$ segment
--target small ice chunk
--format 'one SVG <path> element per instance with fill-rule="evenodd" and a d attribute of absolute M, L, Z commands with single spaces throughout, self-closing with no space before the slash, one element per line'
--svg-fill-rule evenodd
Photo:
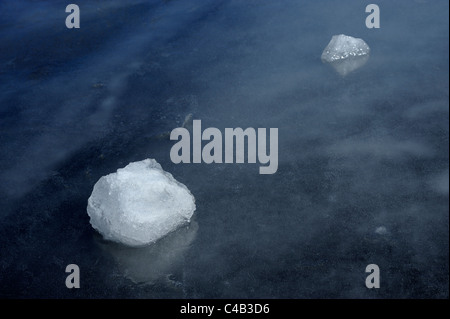
<path fill-rule="evenodd" d="M 337 72 L 343 76 L 359 68 L 365 64 L 369 57 L 370 49 L 364 40 L 341 34 L 339 35 L 334 35 L 322 54 L 321 58 L 322 62 L 330 64 Z"/>
<path fill-rule="evenodd" d="M 119 169 L 114 173 L 101 177 L 94 186 L 93 192 L 88 200 L 87 212 L 90 217 L 90 222 L 93 227 L 102 234 L 105 239 L 131 246 L 141 246 L 154 242 L 183 225 L 189 222 L 195 210 L 195 199 L 186 186 L 176 181 L 170 173 L 164 171 L 154 159 L 147 159 L 142 161 L 130 163 L 125 168 Z"/>
<path fill-rule="evenodd" d="M 379 234 L 380 235 L 386 235 L 388 232 L 386 227 L 382 226 L 378 227 L 377 227 L 375 231 L 375 233 Z"/>

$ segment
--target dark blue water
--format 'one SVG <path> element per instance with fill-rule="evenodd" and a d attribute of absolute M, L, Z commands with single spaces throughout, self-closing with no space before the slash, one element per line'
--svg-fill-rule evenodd
<path fill-rule="evenodd" d="M 0 297 L 5 298 L 95 298 L 448 298 L 449 226 L 448 222 L 449 138 L 449 15 L 448 1 L 377 1 L 381 11 L 381 29 L 367 29 L 365 7 L 370 1 L 192 1 L 76 1 L 81 10 L 81 29 L 66 29 L 65 1 L 17 1 L 0 1 Z M 134 251 L 103 241 L 90 225 L 85 206 L 94 184 L 101 177 L 129 163 L 153 157 L 193 192 L 198 207 L 191 225 L 176 232 L 151 247 Z M 181 124 L 190 112 L 205 127 L 279 128 L 279 166 L 276 175 L 258 175 L 259 164 L 173 164 L 168 156 L 173 142 L 162 136 Z M 367 65 L 343 78 L 319 60 L 332 35 L 341 33 L 365 39 L 372 51 Z M 66 289 L 65 266 L 74 263 L 81 267 L 81 289 Z M 381 288 L 367 290 L 365 266 L 374 263 L 381 268 Z M 384 226 L 387 232 L 380 234 L 375 230 Z"/>

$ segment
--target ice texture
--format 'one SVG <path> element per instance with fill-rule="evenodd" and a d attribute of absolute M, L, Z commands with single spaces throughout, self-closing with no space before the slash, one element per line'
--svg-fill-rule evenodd
<path fill-rule="evenodd" d="M 88 200 L 87 212 L 90 217 L 90 222 L 94 229 L 100 232 L 105 239 L 131 246 L 142 246 L 154 242 L 183 225 L 188 223 L 195 210 L 195 199 L 186 186 L 176 181 L 170 173 L 164 171 L 154 159 L 145 159 L 145 160 L 128 164 L 125 168 L 119 169 L 114 173 L 101 177 L 94 186 L 93 191 Z"/>
<path fill-rule="evenodd" d="M 361 67 L 367 62 L 371 50 L 364 40 L 341 34 L 339 35 L 334 35 L 322 54 L 321 59 L 324 63 L 329 63 L 337 72 L 343 76 L 345 76 L 349 73 Z"/>

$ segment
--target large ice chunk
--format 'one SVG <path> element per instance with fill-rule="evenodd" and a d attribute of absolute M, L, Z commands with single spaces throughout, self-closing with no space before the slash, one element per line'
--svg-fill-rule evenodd
<path fill-rule="evenodd" d="M 164 171 L 154 159 L 147 159 L 142 161 L 130 163 L 125 168 L 119 169 L 114 173 L 101 177 L 95 185 L 92 193 L 88 201 L 87 211 L 92 225 L 106 239 L 132 246 L 142 246 L 156 241 L 160 238 L 173 231 L 182 225 L 188 223 L 195 210 L 195 199 L 186 186 L 176 181 L 170 173 Z"/>
<path fill-rule="evenodd" d="M 361 67 L 367 62 L 371 50 L 364 40 L 341 34 L 339 35 L 334 35 L 322 54 L 321 59 L 324 63 L 329 63 L 337 72 L 343 76 Z"/>

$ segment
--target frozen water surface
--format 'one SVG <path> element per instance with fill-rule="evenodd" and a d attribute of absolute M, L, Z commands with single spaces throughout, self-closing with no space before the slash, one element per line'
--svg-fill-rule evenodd
<path fill-rule="evenodd" d="M 0 297 L 248 298 L 448 298 L 448 86 L 448 1 L 376 1 L 381 10 L 381 29 L 366 29 L 365 3 L 357 1 L 126 1 L 78 1 L 81 11 L 81 29 L 69 30 L 64 26 L 66 1 L 0 1 L 0 227 Z M 182 227 L 148 247 L 130 248 L 106 241 L 92 228 L 85 208 L 95 183 L 103 176 L 145 158 L 153 158 L 193 193 L 197 209 L 188 227 Z M 258 175 L 259 164 L 173 164 L 169 157 L 171 145 L 167 132 L 182 125 L 189 113 L 205 127 L 228 128 L 279 128 L 278 171 L 272 175 Z M 364 66 L 343 77 L 321 62 L 321 54 L 332 36 L 342 34 L 363 39 L 370 47 L 370 58 Z M 65 287 L 65 266 L 74 263 L 80 266 L 83 289 L 70 290 Z M 366 265 L 378 264 L 382 275 L 382 290 L 365 288 Z"/>

